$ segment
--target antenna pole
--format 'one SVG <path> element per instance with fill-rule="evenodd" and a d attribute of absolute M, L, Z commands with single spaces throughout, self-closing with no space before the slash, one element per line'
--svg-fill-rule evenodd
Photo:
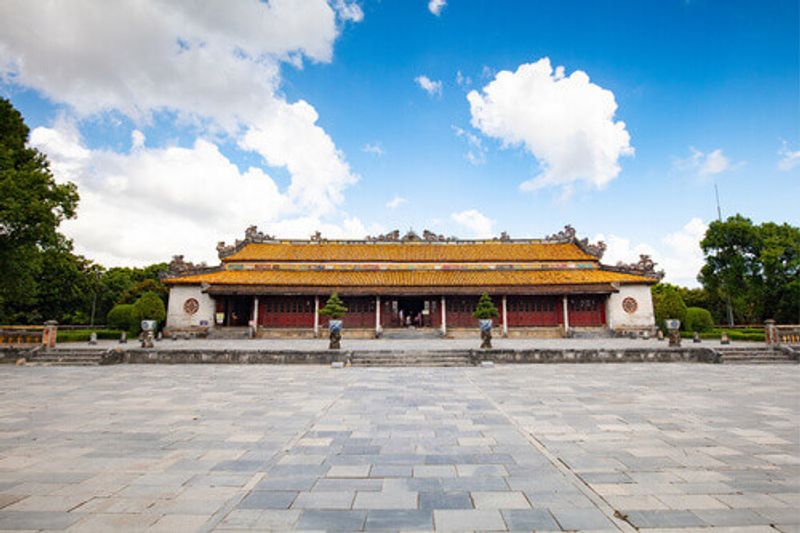
<path fill-rule="evenodd" d="M 726 303 L 728 323 L 729 327 L 734 325 L 734 319 L 732 305 L 730 295 L 726 290 Z M 716 203 L 717 209 L 718 219 L 720 223 L 722 222 L 721 209 L 719 197 L 718 187 L 716 181 L 714 185 L 715 191 Z"/>

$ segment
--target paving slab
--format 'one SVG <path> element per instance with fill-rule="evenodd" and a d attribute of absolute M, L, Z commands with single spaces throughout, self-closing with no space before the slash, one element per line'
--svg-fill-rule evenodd
<path fill-rule="evenodd" d="M 770 524 L 783 531 L 797 531 L 800 465 L 798 368 L 790 367 L 677 364 L 502 366 L 492 368 L 354 368 L 335 370 L 318 366 L 128 365 L 90 368 L 0 367 L 0 395 L 14 394 L 12 401 L 0 402 L 0 529 L 73 530 L 189 529 L 229 531 L 310 529 L 315 530 L 478 530 L 582 529 L 631 531 L 631 524 L 644 529 L 680 530 L 724 528 L 745 533 Z"/>

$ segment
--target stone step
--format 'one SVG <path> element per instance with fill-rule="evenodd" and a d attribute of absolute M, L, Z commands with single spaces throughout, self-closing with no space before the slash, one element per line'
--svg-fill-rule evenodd
<path fill-rule="evenodd" d="M 773 364 L 786 365 L 794 365 L 798 364 L 798 361 L 788 359 L 784 360 L 765 360 L 745 359 L 740 360 L 733 360 L 723 361 L 723 364 L 740 365 L 750 364 L 759 365 Z"/>

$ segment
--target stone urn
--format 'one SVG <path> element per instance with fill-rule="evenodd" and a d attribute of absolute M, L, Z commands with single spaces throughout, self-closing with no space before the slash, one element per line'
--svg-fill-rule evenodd
<path fill-rule="evenodd" d="M 329 345 L 329 349 L 340 349 L 341 335 L 343 327 L 343 321 L 336 319 L 329 320 L 328 328 L 329 326 L 329 337 L 330 341 Z"/>
<path fill-rule="evenodd" d="M 492 336 L 492 331 L 493 319 L 479 319 L 479 325 L 482 343 L 481 345 L 481 349 L 488 349 L 492 348 L 491 342 Z"/>

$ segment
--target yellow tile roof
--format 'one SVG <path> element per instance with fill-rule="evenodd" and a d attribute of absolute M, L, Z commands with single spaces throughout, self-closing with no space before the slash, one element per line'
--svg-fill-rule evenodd
<path fill-rule="evenodd" d="M 507 243 L 490 241 L 485 243 L 467 242 L 440 243 L 416 242 L 341 243 L 337 242 L 299 243 L 284 242 L 270 243 L 250 243 L 232 255 L 224 259 L 225 262 L 248 261 L 308 261 L 331 262 L 339 261 L 396 262 L 481 262 L 526 261 L 596 261 L 596 258 L 586 253 L 573 243 L 545 243 L 541 242 L 527 243 L 513 242 Z"/>
<path fill-rule="evenodd" d="M 227 270 L 164 280 L 170 284 L 253 285 L 282 286 L 365 287 L 458 287 L 555 285 L 621 283 L 655 283 L 653 279 L 641 276 L 597 269 L 564 269 L 559 270 L 497 271 L 490 270 L 468 271 L 442 271 L 436 270 L 394 271 L 254 271 Z"/>

